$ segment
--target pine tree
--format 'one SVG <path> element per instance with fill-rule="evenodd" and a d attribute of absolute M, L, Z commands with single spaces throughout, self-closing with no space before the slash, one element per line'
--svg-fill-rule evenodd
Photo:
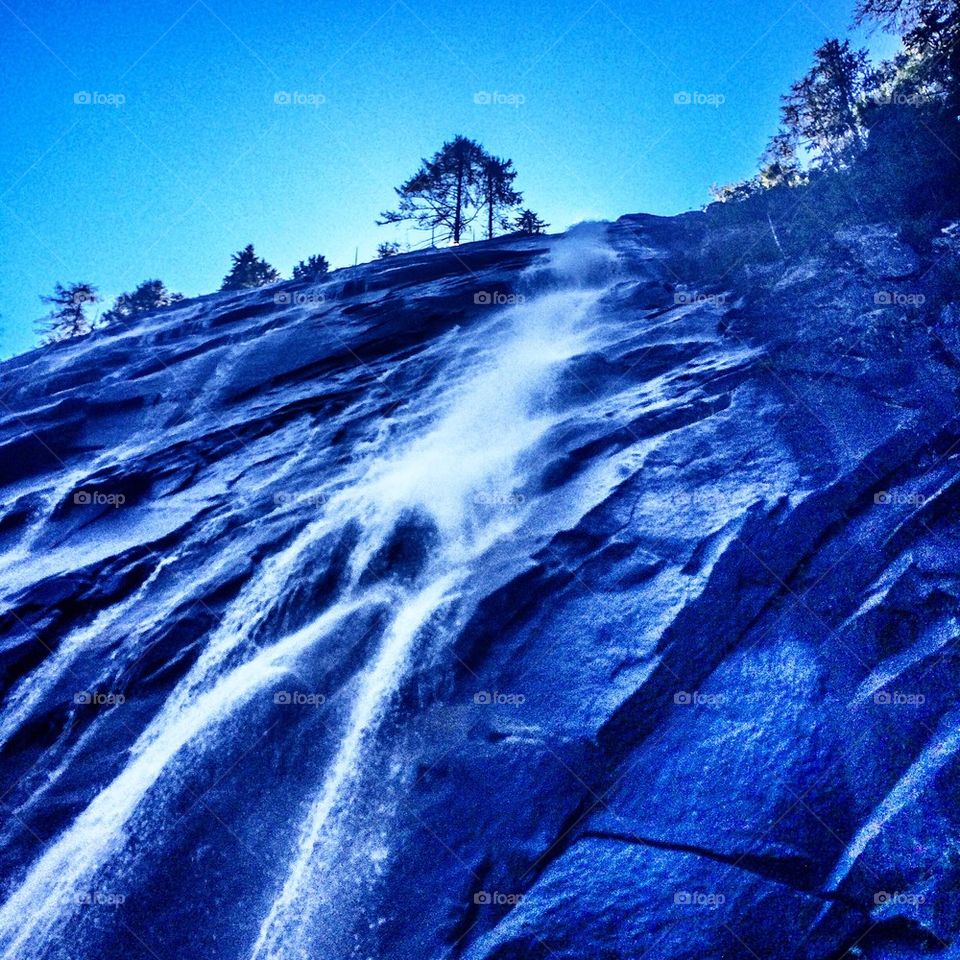
<path fill-rule="evenodd" d="M 864 92 L 868 74 L 868 58 L 865 50 L 853 50 L 849 42 L 832 39 L 825 42 L 815 53 L 814 65 L 804 78 L 792 85 L 790 93 L 784 98 L 781 111 L 784 132 L 791 141 L 811 151 L 817 164 L 836 169 L 844 166 L 864 145 L 864 134 L 859 115 L 859 102 Z"/>
<path fill-rule="evenodd" d="M 51 309 L 47 316 L 38 321 L 38 329 L 44 343 L 56 342 L 91 333 L 93 327 L 93 321 L 87 317 L 86 310 L 87 306 L 101 302 L 97 288 L 87 283 L 73 283 L 66 287 L 57 283 L 53 295 L 40 297 L 43 303 L 50 305 Z"/>
<path fill-rule="evenodd" d="M 517 230 L 521 233 L 530 236 L 542 234 L 550 224 L 542 221 L 536 213 L 529 209 L 524 209 L 515 220 L 514 225 Z"/>
<path fill-rule="evenodd" d="M 378 259 L 386 259 L 398 255 L 400 251 L 400 244 L 397 242 L 383 242 L 378 245 L 377 252 Z"/>
<path fill-rule="evenodd" d="M 305 261 L 302 260 L 293 268 L 292 275 L 293 280 L 298 280 L 315 282 L 325 276 L 329 273 L 329 263 L 325 257 L 321 255 L 312 255 Z"/>
<path fill-rule="evenodd" d="M 419 229 L 435 231 L 439 227 L 442 231 L 442 239 L 448 239 L 454 244 L 459 244 L 467 226 L 475 220 L 480 210 L 477 188 L 484 152 L 478 143 L 459 135 L 452 141 L 448 142 L 429 160 L 424 159 L 419 170 L 395 191 L 400 199 L 397 210 L 382 213 L 378 226 L 408 221 L 415 223 Z"/>
<path fill-rule="evenodd" d="M 182 294 L 169 292 L 164 283 L 158 279 L 143 281 L 133 292 L 119 294 L 112 308 L 102 316 L 103 323 L 112 323 L 128 319 L 134 316 L 155 311 L 171 305 L 184 299 Z"/>
<path fill-rule="evenodd" d="M 512 160 L 505 160 L 485 154 L 480 161 L 479 186 L 479 202 L 487 211 L 487 239 L 493 239 L 496 225 L 505 230 L 509 225 L 508 212 L 517 206 L 522 200 L 522 194 L 513 189 L 513 183 L 518 173 L 513 167 Z"/>
<path fill-rule="evenodd" d="M 267 262 L 256 255 L 252 243 L 232 256 L 233 264 L 231 270 L 224 279 L 220 289 L 224 291 L 238 290 L 254 288 L 275 282 L 281 279 L 280 273 Z"/>
<path fill-rule="evenodd" d="M 950 123 L 955 124 L 960 116 L 960 4 L 955 0 L 858 0 L 857 19 L 859 23 L 872 20 L 885 28 L 901 34 L 905 51 L 918 61 L 923 79 L 940 85 L 943 90 L 947 115 Z"/>

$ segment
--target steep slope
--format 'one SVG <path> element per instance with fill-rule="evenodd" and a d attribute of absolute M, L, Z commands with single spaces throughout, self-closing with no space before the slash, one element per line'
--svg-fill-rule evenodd
<path fill-rule="evenodd" d="M 336 273 L 319 287 L 292 283 L 185 303 L 128 326 L 19 357 L 0 366 L 0 662 L 3 668 L 2 958 L 466 958 L 907 957 L 947 951 L 960 928 L 957 471 L 960 446 L 949 310 L 918 296 L 932 267 L 877 228 L 841 238 L 825 259 L 762 265 L 698 286 L 691 253 L 709 238 L 704 217 L 635 217 L 550 238 L 510 239 L 397 258 Z"/>

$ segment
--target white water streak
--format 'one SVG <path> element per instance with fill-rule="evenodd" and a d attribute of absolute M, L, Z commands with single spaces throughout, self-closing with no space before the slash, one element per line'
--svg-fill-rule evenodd
<path fill-rule="evenodd" d="M 406 445 L 397 456 L 374 463 L 363 487 L 364 500 L 394 516 L 402 506 L 416 504 L 433 515 L 444 538 L 436 561 L 444 575 L 406 602 L 371 666 L 362 675 L 346 732 L 318 797 L 305 822 L 285 881 L 262 924 L 250 960 L 277 960 L 308 955 L 309 923 L 324 868 L 337 862 L 343 824 L 337 822 L 338 810 L 348 804 L 351 784 L 362 775 L 364 753 L 410 665 L 408 661 L 418 628 L 441 606 L 448 591 L 469 575 L 471 562 L 496 541 L 511 534 L 520 521 L 521 511 L 508 518 L 477 509 L 477 493 L 511 491 L 524 480 L 517 473 L 520 457 L 555 424 L 557 415 L 548 413 L 542 398 L 565 361 L 585 350 L 590 340 L 589 319 L 604 289 L 554 291 L 503 313 L 503 337 L 478 370 L 455 390 L 449 408 L 430 430 Z M 608 251 L 601 247 L 596 257 L 580 248 L 571 255 L 571 260 L 608 263 Z"/>
<path fill-rule="evenodd" d="M 102 790 L 57 841 L 48 849 L 0 911 L 0 942 L 4 943 L 4 960 L 18 960 L 34 954 L 26 950 L 71 916 L 76 903 L 75 893 L 95 875 L 97 868 L 121 849 L 126 838 L 123 829 L 137 806 L 175 755 L 185 746 L 287 671 L 286 662 L 323 637 L 344 617 L 361 606 L 361 601 L 329 611 L 312 623 L 265 650 L 225 676 L 210 689 L 195 698 L 164 726 L 163 735 L 149 737 L 134 750 L 134 757 L 117 778 Z"/>

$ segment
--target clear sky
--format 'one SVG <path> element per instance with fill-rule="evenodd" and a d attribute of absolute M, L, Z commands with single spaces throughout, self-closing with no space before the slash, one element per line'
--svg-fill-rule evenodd
<path fill-rule="evenodd" d="M 673 213 L 704 205 L 709 185 L 748 176 L 777 122 L 778 98 L 807 68 L 816 45 L 849 27 L 853 0 L 351 0 L 346 2 L 238 0 L 0 0 L 0 58 L 3 86 L 0 120 L 0 357 L 34 345 L 33 320 L 43 312 L 38 297 L 57 282 L 92 281 L 108 299 L 153 276 L 190 296 L 217 289 L 234 252 L 249 242 L 286 275 L 300 258 L 323 252 L 336 267 L 371 259 L 380 240 L 420 241 L 420 234 L 373 223 L 420 160 L 458 132 L 480 140 L 492 153 L 513 158 L 527 203 L 558 229 L 587 218 L 611 219 L 630 212 Z M 893 41 L 873 37 L 871 46 L 886 55 Z M 711 102 L 675 103 L 683 92 Z"/>

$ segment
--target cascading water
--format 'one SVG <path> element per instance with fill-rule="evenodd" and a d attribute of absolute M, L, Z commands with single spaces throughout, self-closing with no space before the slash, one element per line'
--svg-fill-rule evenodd
<path fill-rule="evenodd" d="M 595 228 L 572 238 L 550 265 L 529 279 L 528 289 L 536 289 L 538 279 L 556 287 L 509 308 L 477 335 L 487 344 L 472 369 L 439 398 L 439 415 L 422 435 L 408 439 L 397 454 L 376 460 L 360 484 L 337 499 L 336 510 L 363 516 L 366 530 L 374 533 L 369 549 L 378 548 L 403 511 L 413 509 L 428 515 L 439 531 L 439 542 L 427 566 L 426 585 L 408 593 L 374 660 L 358 679 L 354 706 L 340 747 L 317 800 L 307 817 L 288 877 L 263 924 L 252 954 L 252 959 L 308 956 L 311 914 L 323 895 L 333 865 L 342 861 L 341 845 L 363 843 L 363 828 L 353 821 L 345 831 L 337 815 L 346 816 L 351 782 L 364 772 L 363 753 L 409 665 L 410 655 L 420 629 L 455 603 L 477 557 L 516 530 L 523 517 L 518 510 L 507 516 L 482 508 L 487 498 L 515 496 L 525 482 L 521 459 L 556 421 L 557 415 L 546 410 L 542 400 L 555 377 L 562 376 L 564 362 L 589 347 L 591 311 L 605 288 L 578 286 L 595 270 L 609 282 L 615 256 L 601 244 Z M 371 859 L 386 856 L 386 850 L 370 850 Z M 450 611 L 443 629 L 451 629 L 455 618 Z"/>
<path fill-rule="evenodd" d="M 348 684 L 339 739 L 314 798 L 296 832 L 291 853 L 249 955 L 255 960 L 307 956 L 315 923 L 337 923 L 326 906 L 344 848 L 363 844 L 370 828 L 351 812 L 352 800 L 362 781 L 384 717 L 414 662 L 418 641 L 426 631 L 455 635 L 476 561 L 528 521 L 532 505 L 506 512 L 489 505 L 517 495 L 530 479 L 525 458 L 564 414 L 545 403 L 568 360 L 591 347 L 593 310 L 611 278 L 616 257 L 602 243 L 602 228 L 589 227 L 558 243 L 550 262 L 527 275 L 525 293 L 483 323 L 461 331 L 450 346 L 453 354 L 426 390 L 335 476 L 312 494 L 325 499 L 323 513 L 284 548 L 266 560 L 229 609 L 196 662 L 131 748 L 128 762 L 32 865 L 0 909 L 0 942 L 5 960 L 61 955 L 50 947 L 70 922 L 82 937 L 82 919 L 77 917 L 78 892 L 106 885 L 129 865 L 131 836 L 157 833 L 166 799 L 173 796 L 190 751 L 216 750 L 218 731 L 277 678 L 296 670 L 297 661 L 367 609 L 390 610 L 374 653 Z M 348 561 L 348 574 L 337 602 L 305 626 L 281 636 L 259 635 L 285 590 L 301 576 L 312 543 L 350 527 L 361 530 Z M 426 545 L 421 559 L 403 576 L 377 560 L 399 535 Z M 63 646 L 62 659 L 90 638 L 83 636 Z M 388 855 L 375 842 L 367 852 L 371 863 Z M 7 716 L 16 724 L 16 698 Z"/>

